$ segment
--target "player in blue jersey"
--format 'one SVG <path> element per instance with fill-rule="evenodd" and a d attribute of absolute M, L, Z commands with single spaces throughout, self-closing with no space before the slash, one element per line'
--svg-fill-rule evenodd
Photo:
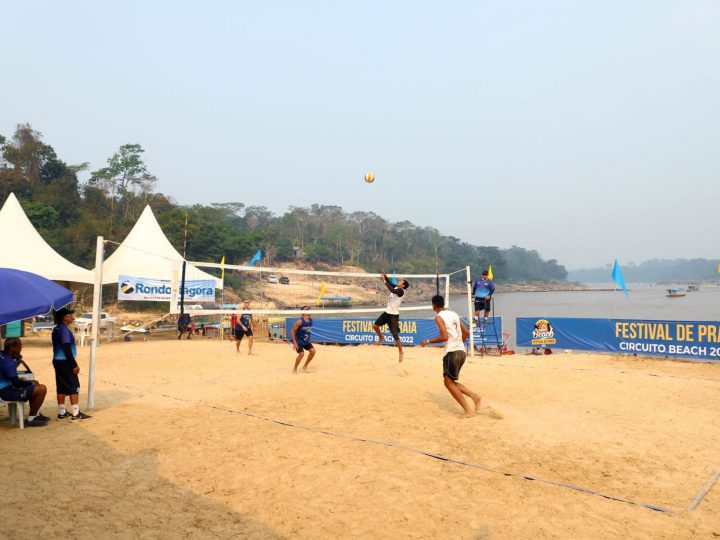
<path fill-rule="evenodd" d="M 80 369 L 76 361 L 76 347 L 74 335 L 68 325 L 74 321 L 74 310 L 62 308 L 54 313 L 55 323 L 52 332 L 53 358 L 52 362 L 55 370 L 58 408 L 58 420 L 69 417 L 73 420 L 82 420 L 92 418 L 88 415 L 79 410 L 79 402 L 78 398 L 80 386 L 78 376 Z M 70 399 L 72 413 L 67 412 L 65 402 L 67 395 Z"/>
<path fill-rule="evenodd" d="M 252 314 L 246 313 L 242 313 L 240 317 L 236 319 L 234 329 L 236 351 L 239 352 L 240 344 L 244 336 L 248 336 L 248 355 L 252 355 L 252 350 L 254 338 L 253 339 L 252 320 Z M 250 302 L 247 300 L 243 302 L 243 310 L 250 310 Z"/>
<path fill-rule="evenodd" d="M 314 357 L 316 352 L 311 340 L 311 334 L 313 322 L 310 314 L 303 314 L 295 323 L 291 329 L 291 335 L 293 347 L 298 354 L 295 360 L 293 374 L 296 374 L 298 367 L 304 356 L 306 350 L 309 352 L 308 357 L 302 368 L 306 373 L 309 364 Z M 303 310 L 309 309 L 306 305 Z"/>
<path fill-rule="evenodd" d="M 480 311 L 484 311 L 484 321 L 487 323 L 491 307 L 491 300 L 495 290 L 495 284 L 489 277 L 488 270 L 482 272 L 482 277 L 473 284 L 472 290 L 472 294 L 474 298 L 475 316 L 478 319 Z"/>

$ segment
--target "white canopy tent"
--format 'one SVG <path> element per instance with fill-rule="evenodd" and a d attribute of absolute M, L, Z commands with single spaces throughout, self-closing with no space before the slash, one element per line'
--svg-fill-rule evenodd
<path fill-rule="evenodd" d="M 0 231 L 2 231 L 2 249 L 0 249 L 0 266 L 28 271 L 42 276 L 51 280 L 66 283 L 90 284 L 94 282 L 94 273 L 70 262 L 54 250 L 40 235 L 27 217 L 15 195 L 11 192 L 0 211 Z"/>
<path fill-rule="evenodd" d="M 117 283 L 120 275 L 167 280 L 172 280 L 173 263 L 182 263 L 183 257 L 175 249 L 164 234 L 149 205 L 144 210 L 131 231 L 111 256 L 106 259 L 102 267 L 102 278 L 103 284 Z M 222 288 L 221 280 L 188 264 L 186 270 L 186 278 L 194 280 L 214 280 L 216 288 Z"/>

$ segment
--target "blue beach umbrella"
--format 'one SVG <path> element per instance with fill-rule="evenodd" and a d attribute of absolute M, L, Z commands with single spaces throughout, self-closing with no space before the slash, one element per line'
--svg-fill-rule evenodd
<path fill-rule="evenodd" d="M 58 309 L 69 304 L 73 301 L 73 292 L 37 274 L 10 268 L 0 268 L 0 325 L 38 315 L 47 313 L 53 308 Z"/>

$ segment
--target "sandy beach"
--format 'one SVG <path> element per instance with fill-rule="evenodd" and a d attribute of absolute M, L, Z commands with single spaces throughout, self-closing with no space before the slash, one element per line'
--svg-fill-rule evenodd
<path fill-rule="evenodd" d="M 55 421 L 54 386 L 49 344 L 28 343 L 23 352 L 27 361 L 50 392 L 42 411 L 53 418 L 47 427 L 21 430 L 9 423 L 6 407 L 0 407 L 0 450 L 4 454 L 6 496 L 0 537 L 20 539 L 59 537 L 88 538 L 587 538 L 714 538 L 720 536 L 720 481 L 693 511 L 685 510 L 720 464 L 720 365 L 580 354 L 559 354 L 543 357 L 517 355 L 468 359 L 460 380 L 483 395 L 483 404 L 474 418 L 458 420 L 460 410 L 442 385 L 440 349 L 407 349 L 401 368 L 393 348 L 318 346 L 312 373 L 291 375 L 294 353 L 289 345 L 256 342 L 253 355 L 237 354 L 231 341 L 196 339 L 189 341 L 116 342 L 98 349 L 95 407 L 91 421 Z M 88 347 L 80 348 L 82 407 L 86 404 Z"/>

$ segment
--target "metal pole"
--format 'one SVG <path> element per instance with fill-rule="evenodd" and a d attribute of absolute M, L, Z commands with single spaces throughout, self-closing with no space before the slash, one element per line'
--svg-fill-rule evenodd
<path fill-rule="evenodd" d="M 470 267 L 466 266 L 467 297 L 468 320 L 469 324 L 470 336 L 470 356 L 474 358 L 474 328 L 475 324 L 473 318 L 473 309 L 471 295 L 472 290 L 471 281 Z"/>
<path fill-rule="evenodd" d="M 445 292 L 446 304 L 449 308 L 450 306 L 450 278 L 449 274 L 445 274 Z"/>
<path fill-rule="evenodd" d="M 94 406 L 94 387 L 96 355 L 99 338 L 101 308 L 102 302 L 102 270 L 104 258 L 104 240 L 102 236 L 98 236 L 96 247 L 95 278 L 93 297 L 93 306 L 91 332 L 91 344 L 89 361 L 88 382 L 87 409 L 92 409 Z"/>

